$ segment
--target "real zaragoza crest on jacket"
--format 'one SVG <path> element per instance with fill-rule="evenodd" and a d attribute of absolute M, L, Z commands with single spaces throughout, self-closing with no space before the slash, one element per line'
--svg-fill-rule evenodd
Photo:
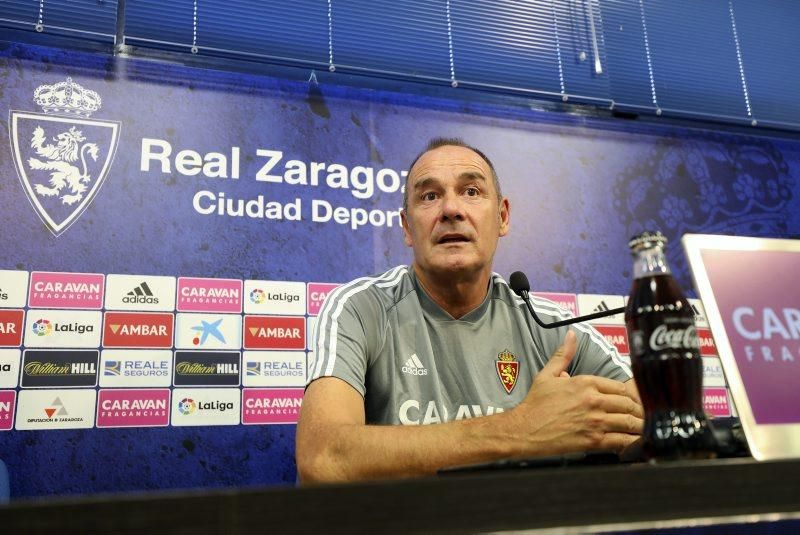
<path fill-rule="evenodd" d="M 57 237 L 81 216 L 97 195 L 110 170 L 119 138 L 120 122 L 88 118 L 101 108 L 100 94 L 81 86 L 68 78 L 53 85 L 41 85 L 34 91 L 34 100 L 44 113 L 11 110 L 9 124 L 12 155 L 23 188 L 33 208 L 44 224 Z"/>

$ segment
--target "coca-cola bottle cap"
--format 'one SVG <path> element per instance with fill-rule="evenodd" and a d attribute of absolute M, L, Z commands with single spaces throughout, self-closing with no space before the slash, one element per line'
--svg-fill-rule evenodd
<path fill-rule="evenodd" d="M 663 247 L 668 241 L 666 237 L 659 231 L 645 231 L 631 238 L 628 243 L 629 248 L 634 252 L 641 250 L 649 249 L 655 247 Z"/>

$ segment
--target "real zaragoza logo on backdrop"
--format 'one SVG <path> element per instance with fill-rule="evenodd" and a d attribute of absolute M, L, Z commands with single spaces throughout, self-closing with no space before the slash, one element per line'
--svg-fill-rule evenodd
<path fill-rule="evenodd" d="M 88 118 L 101 107 L 101 99 L 97 92 L 84 88 L 68 77 L 65 82 L 39 86 L 34 93 L 34 99 L 44 113 L 11 110 L 9 124 L 12 155 L 23 188 L 33 208 L 44 224 L 57 237 L 77 220 L 97 195 L 111 167 L 118 142 L 121 122 Z"/>

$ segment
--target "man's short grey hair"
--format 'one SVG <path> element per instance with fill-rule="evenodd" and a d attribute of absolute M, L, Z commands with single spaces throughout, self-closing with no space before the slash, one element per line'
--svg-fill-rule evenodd
<path fill-rule="evenodd" d="M 438 137 L 430 140 L 427 145 L 414 159 L 408 169 L 408 174 L 406 178 L 403 201 L 403 208 L 406 213 L 408 209 L 408 182 L 411 171 L 419 159 L 427 152 L 446 146 L 454 146 L 466 148 L 474 152 L 483 159 L 491 170 L 493 182 L 498 196 L 498 202 L 503 198 L 500 186 L 499 179 L 494 166 L 488 157 L 480 150 L 475 147 L 468 144 L 459 138 L 454 138 Z"/>

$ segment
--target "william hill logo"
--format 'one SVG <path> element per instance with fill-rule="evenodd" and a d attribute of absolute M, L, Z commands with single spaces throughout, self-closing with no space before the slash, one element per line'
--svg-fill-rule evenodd
<path fill-rule="evenodd" d="M 172 348 L 174 316 L 170 313 L 150 313 L 112 312 L 105 312 L 103 339 L 103 345 L 109 347 L 160 348 Z"/>
<path fill-rule="evenodd" d="M 24 350 L 21 383 L 21 387 L 66 387 L 93 386 L 97 385 L 99 352 L 95 350 Z"/>
<path fill-rule="evenodd" d="M 48 377 L 73 375 L 96 375 L 97 369 L 94 363 L 81 362 L 69 364 L 62 364 L 50 362 L 43 362 L 33 361 L 24 365 L 24 373 L 31 377 Z"/>
<path fill-rule="evenodd" d="M 215 365 L 210 365 L 197 362 L 180 362 L 176 367 L 176 373 L 180 375 L 238 375 L 239 371 L 238 364 L 228 363 L 219 363 Z"/>
<path fill-rule="evenodd" d="M 240 361 L 241 357 L 239 352 L 193 351 L 175 351 L 174 385 L 179 386 L 238 386 L 240 382 Z"/>

